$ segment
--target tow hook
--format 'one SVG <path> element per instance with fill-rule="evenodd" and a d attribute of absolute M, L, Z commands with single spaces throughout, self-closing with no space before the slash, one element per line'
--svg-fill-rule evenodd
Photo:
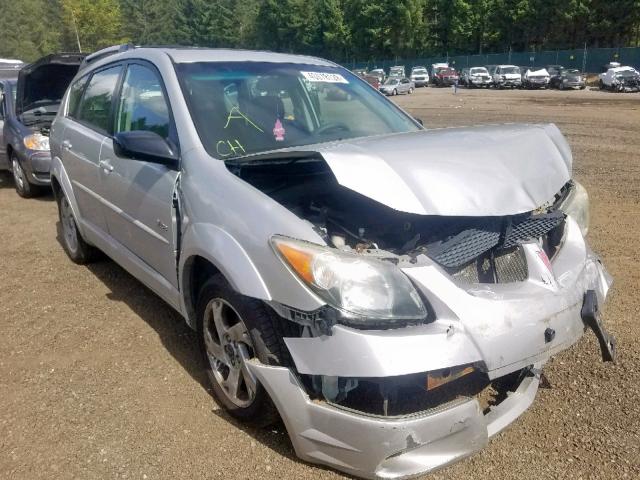
<path fill-rule="evenodd" d="M 611 362 L 616 363 L 616 341 L 613 335 L 609 334 L 603 325 L 598 307 L 598 303 L 596 294 L 594 290 L 589 290 L 585 293 L 584 300 L 581 312 L 581 316 L 584 324 L 592 330 L 596 336 L 599 342 L 601 350 L 603 362 Z"/>

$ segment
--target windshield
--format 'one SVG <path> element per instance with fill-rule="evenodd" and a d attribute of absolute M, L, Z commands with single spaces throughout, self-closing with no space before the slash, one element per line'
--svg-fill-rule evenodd
<path fill-rule="evenodd" d="M 427 74 L 426 69 L 420 68 L 422 69 L 413 69 L 412 72 L 414 74 Z"/>
<path fill-rule="evenodd" d="M 278 149 L 345 139 L 420 130 L 419 126 L 393 104 L 371 88 L 369 84 L 342 68 L 311 65 L 257 62 L 202 62 L 180 64 L 176 66 L 185 98 L 198 133 L 209 154 L 217 158 L 226 159 Z"/>
<path fill-rule="evenodd" d="M 570 75 L 580 75 L 580 71 L 575 69 L 566 69 L 568 70 L 564 70 L 563 73 Z"/>
<path fill-rule="evenodd" d="M 520 74 L 520 70 L 519 67 L 503 67 L 500 69 L 502 74 Z"/>
<path fill-rule="evenodd" d="M 384 83 L 384 85 L 395 85 L 399 83 L 399 79 L 397 77 L 395 78 L 388 78 Z"/>
<path fill-rule="evenodd" d="M 470 73 L 473 74 L 487 74 L 488 76 L 488 72 L 487 69 L 482 67 L 477 67 L 479 68 L 471 68 Z"/>
<path fill-rule="evenodd" d="M 616 72 L 616 76 L 619 77 L 626 77 L 624 78 L 630 77 L 634 77 L 639 74 L 634 70 L 624 70 Z"/>

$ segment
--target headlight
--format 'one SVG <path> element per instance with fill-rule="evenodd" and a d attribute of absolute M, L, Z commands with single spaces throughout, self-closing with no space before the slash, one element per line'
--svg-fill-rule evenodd
<path fill-rule="evenodd" d="M 588 234 L 590 220 L 589 207 L 589 198 L 586 189 L 578 182 L 574 181 L 574 187 L 560 206 L 560 209 L 568 216 L 574 219 L 580 228 L 583 236 Z"/>
<path fill-rule="evenodd" d="M 35 133 L 25 137 L 23 141 L 26 148 L 32 150 L 47 151 L 50 149 L 49 142 L 49 137 L 45 136 L 40 133 Z"/>
<path fill-rule="evenodd" d="M 427 311 L 420 297 L 410 281 L 396 266 L 390 263 L 310 243 L 274 235 L 271 240 L 276 252 L 288 267 L 315 293 L 330 305 L 341 311 L 350 323 L 366 324 L 372 321 L 421 320 L 426 318 Z"/>

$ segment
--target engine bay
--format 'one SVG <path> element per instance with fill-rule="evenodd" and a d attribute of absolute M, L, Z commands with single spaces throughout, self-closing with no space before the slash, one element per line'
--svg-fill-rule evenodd
<path fill-rule="evenodd" d="M 396 263 L 407 262 L 415 264 L 428 257 L 454 276 L 458 275 L 472 283 L 492 283 L 526 280 L 526 261 L 518 252 L 520 243 L 537 240 L 551 259 L 562 243 L 565 215 L 557 208 L 571 185 L 566 185 L 552 201 L 533 212 L 503 217 L 450 217 L 412 214 L 398 211 L 340 185 L 326 162 L 320 157 L 306 156 L 245 162 L 227 162 L 227 166 L 232 172 L 282 205 L 301 218 L 311 223 L 315 231 L 331 246 L 346 251 L 373 256 Z M 501 262 L 505 263 L 510 275 L 497 275 Z M 525 266 L 514 273 L 514 265 L 519 262 Z"/>

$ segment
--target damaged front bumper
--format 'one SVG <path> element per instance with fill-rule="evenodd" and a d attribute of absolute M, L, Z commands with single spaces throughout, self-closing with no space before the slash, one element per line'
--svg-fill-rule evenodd
<path fill-rule="evenodd" d="M 426 473 L 453 463 L 473 454 L 482 449 L 491 437 L 506 427 L 530 406 L 534 399 L 539 385 L 539 377 L 527 375 L 507 398 L 485 414 L 476 398 L 466 398 L 425 412 L 399 417 L 384 418 L 364 415 L 326 403 L 310 400 L 295 375 L 285 368 L 253 363 L 249 367 L 267 390 L 281 414 L 297 455 L 303 460 L 329 466 L 359 477 L 389 479 L 410 477 Z"/>
<path fill-rule="evenodd" d="M 603 348 L 603 360 L 614 360 L 614 342 L 603 329 L 597 307 L 604 303 L 612 281 L 601 262 L 587 247 L 576 223 L 569 218 L 563 247 L 551 263 L 536 244 L 523 245 L 529 266 L 529 278 L 522 283 L 458 285 L 435 264 L 403 269 L 427 299 L 434 310 L 436 320 L 427 324 L 384 330 L 360 330 L 339 325 L 333 326 L 330 335 L 285 339 L 297 371 L 252 362 L 249 367 L 264 386 L 280 412 L 298 456 L 304 460 L 325 465 L 365 478 L 403 478 L 425 473 L 457 461 L 483 448 L 489 439 L 516 419 L 533 401 L 538 387 L 541 369 L 549 357 L 575 344 L 588 326 L 594 330 Z M 477 394 L 459 395 L 435 406 L 399 415 L 376 414 L 311 396 L 301 379 L 305 376 L 368 379 L 388 379 L 458 367 L 471 364 L 490 381 L 498 383 L 508 377 L 518 376 L 501 394 L 500 399 L 484 406 Z"/>

